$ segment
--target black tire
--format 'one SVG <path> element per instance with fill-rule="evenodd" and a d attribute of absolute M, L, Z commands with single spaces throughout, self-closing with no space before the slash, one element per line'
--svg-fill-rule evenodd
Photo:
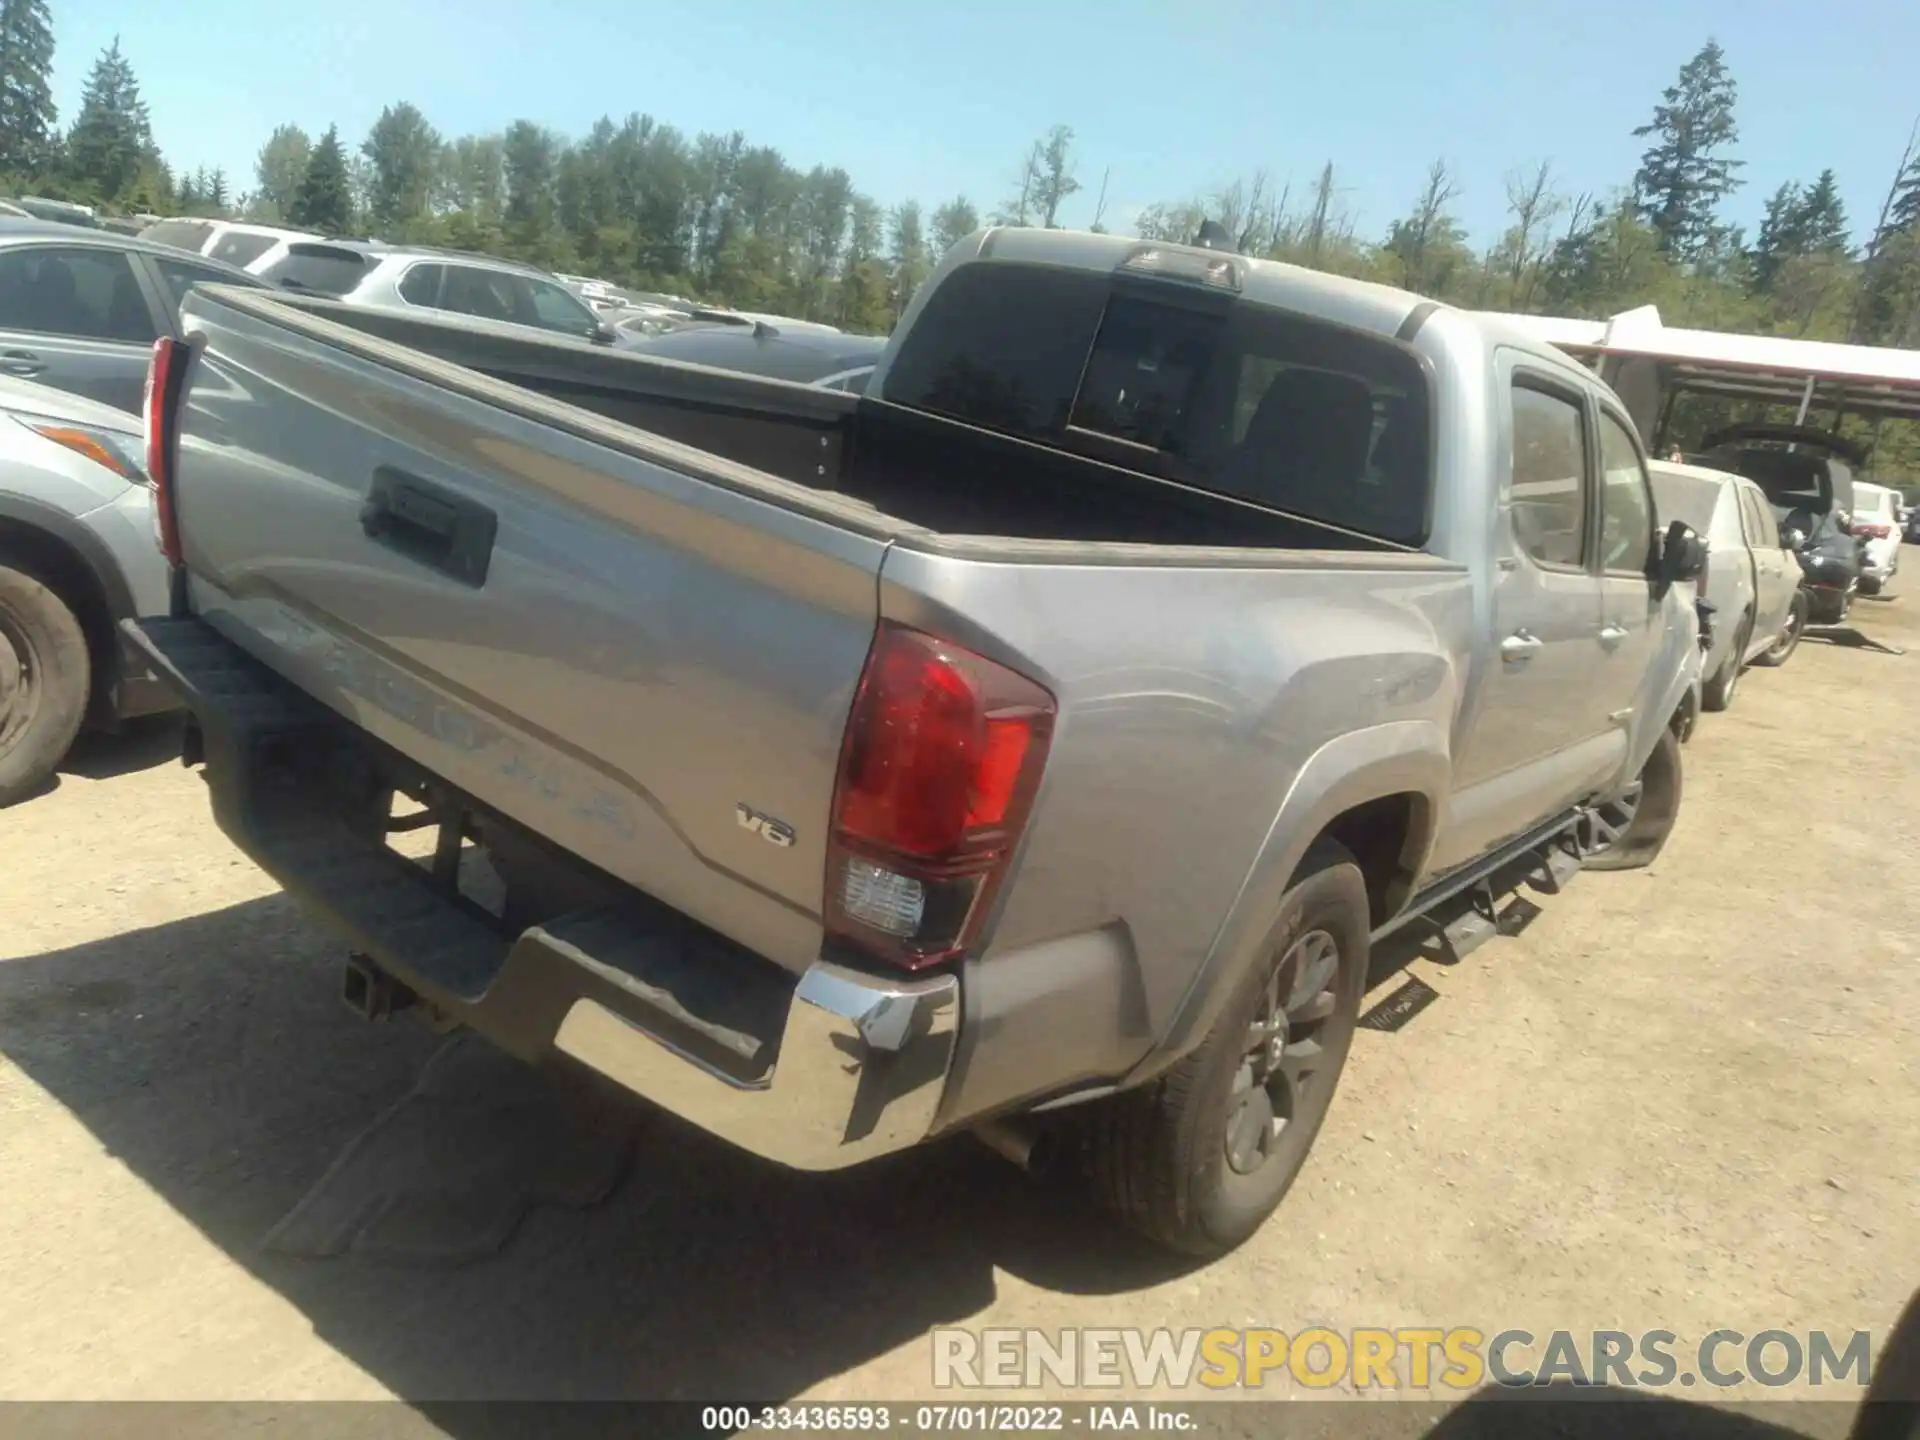
<path fill-rule="evenodd" d="M 0 808 L 28 798 L 42 790 L 80 731 L 91 690 L 91 661 L 85 634 L 77 618 L 62 598 L 30 572 L 0 564 Z"/>
<path fill-rule="evenodd" d="M 1676 823 L 1683 792 L 1683 778 L 1680 741 L 1670 728 L 1664 728 L 1638 778 L 1619 796 L 1595 808 L 1579 824 L 1579 850 L 1585 868 L 1596 870 L 1621 870 L 1645 867 L 1657 857 Z"/>
<path fill-rule="evenodd" d="M 1756 657 L 1755 665 L 1777 667 L 1784 664 L 1798 646 L 1807 622 L 1808 603 L 1804 591 L 1796 591 L 1785 626 L 1773 645 Z"/>
<path fill-rule="evenodd" d="M 1126 1226 L 1173 1251 L 1209 1258 L 1225 1254 L 1252 1236 L 1281 1202 L 1300 1170 L 1324 1119 L 1352 1041 L 1369 960 L 1370 908 L 1362 874 L 1350 852 L 1325 841 L 1309 852 L 1281 905 L 1281 920 L 1268 943 L 1266 961 L 1249 972 L 1201 1046 L 1150 1084 L 1107 1100 L 1088 1116 L 1082 1139 L 1087 1169 L 1101 1203 Z"/>
<path fill-rule="evenodd" d="M 1730 705 L 1745 667 L 1744 658 L 1751 636 L 1753 621 L 1752 612 L 1743 615 L 1735 635 L 1728 659 L 1721 668 L 1702 688 L 1701 707 L 1710 712 L 1724 712 Z"/>

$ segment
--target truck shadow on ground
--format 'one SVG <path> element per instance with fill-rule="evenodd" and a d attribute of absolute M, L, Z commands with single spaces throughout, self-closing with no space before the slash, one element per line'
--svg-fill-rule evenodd
<path fill-rule="evenodd" d="M 307 1262 L 265 1250 L 262 1239 L 310 1191 L 337 1153 L 404 1095 L 443 1042 L 407 1016 L 377 1027 L 354 1019 L 338 1001 L 340 947 L 281 895 L 0 966 L 0 1048 L 127 1167 L 238 1263 L 300 1307 L 324 1340 L 397 1394 L 412 1398 L 782 1398 L 980 1311 L 994 1299 L 996 1267 L 1046 1289 L 1087 1295 L 1135 1290 L 1177 1274 L 1176 1263 L 1091 1218 L 1074 1195 L 1039 1185 L 968 1139 L 837 1174 L 804 1177 L 752 1159 L 665 1115 L 646 1112 L 626 1179 L 609 1201 L 591 1210 L 535 1209 L 497 1256 L 455 1268 L 402 1268 L 357 1257 Z"/>
<path fill-rule="evenodd" d="M 996 1269 L 1044 1289 L 1083 1295 L 1119 1294 L 1174 1277 L 1180 1266 L 1092 1218 L 1074 1193 L 1037 1186 L 969 1141 L 946 1145 L 838 1175 L 799 1176 L 753 1160 L 665 1116 L 647 1113 L 625 1183 L 595 1210 L 536 1210 L 497 1256 L 454 1268 L 401 1268 L 356 1257 L 306 1262 L 269 1252 L 261 1241 L 310 1192 L 335 1155 L 408 1091 L 444 1042 L 410 1020 L 376 1027 L 352 1018 L 338 1002 L 339 945 L 277 894 L 159 927 L 0 965 L 0 1048 L 142 1181 L 245 1270 L 299 1308 L 321 1339 L 447 1432 L 473 1440 L 500 1432 L 511 1414 L 471 1403 L 484 1400 L 782 1399 L 920 1339 L 931 1325 L 968 1323 L 995 1299 Z M 1538 1434 L 1684 1436 L 1700 1440 L 1770 1440 L 1846 1434 L 1851 1414 L 1800 1429 L 1784 1404 L 1746 1415 L 1670 1400 L 1540 1410 L 1508 1391 L 1487 1391 L 1437 1416 L 1435 1406 L 1317 1406 L 1289 1414 L 1284 1433 L 1479 1440 Z M 569 1431 L 548 1411 L 524 1434 Z M 892 1372 L 924 1395 L 916 1362 Z"/>

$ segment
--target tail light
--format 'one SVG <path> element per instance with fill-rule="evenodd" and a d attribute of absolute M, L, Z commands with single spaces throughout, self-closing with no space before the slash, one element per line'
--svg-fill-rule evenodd
<path fill-rule="evenodd" d="M 1880 540 L 1888 538 L 1891 534 L 1891 527 L 1884 524 L 1861 522 L 1855 521 L 1849 532 L 1856 537 L 1872 540 Z"/>
<path fill-rule="evenodd" d="M 961 646 L 882 620 L 871 648 L 849 718 L 836 785 L 826 879 L 826 927 L 831 934 L 906 969 L 918 969 L 962 954 L 975 942 L 1025 827 L 1047 756 L 1056 717 L 1055 698 L 1040 685 Z"/>
<path fill-rule="evenodd" d="M 145 425 L 146 469 L 153 488 L 156 537 L 160 550 L 171 567 L 183 565 L 178 525 L 174 465 L 177 449 L 177 403 L 188 351 L 187 345 L 168 336 L 155 340 L 148 370 L 142 409 Z"/>

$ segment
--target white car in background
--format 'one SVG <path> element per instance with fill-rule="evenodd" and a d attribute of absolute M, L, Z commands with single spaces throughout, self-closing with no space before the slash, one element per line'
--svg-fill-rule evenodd
<path fill-rule="evenodd" d="M 1866 541 L 1859 592 L 1864 595 L 1879 595 L 1897 574 L 1903 536 L 1899 513 L 1899 495 L 1891 489 L 1867 482 L 1855 481 L 1854 505 L 1850 515 L 1849 530 L 1852 535 Z"/>
<path fill-rule="evenodd" d="M 291 242 L 324 238 L 313 232 L 235 221 L 179 217 L 160 220 L 141 231 L 139 237 L 228 263 L 256 275 L 285 256 Z"/>

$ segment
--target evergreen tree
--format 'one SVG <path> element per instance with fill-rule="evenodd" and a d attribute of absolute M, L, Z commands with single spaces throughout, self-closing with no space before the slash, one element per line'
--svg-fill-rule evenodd
<path fill-rule="evenodd" d="M 47 0 L 0 0 L 0 172 L 19 174 L 40 169 L 50 160 L 54 146 L 56 110 L 51 94 L 50 79 L 55 46 Z"/>
<path fill-rule="evenodd" d="M 1834 172 L 1828 168 L 1809 187 L 1792 182 L 1784 183 L 1767 202 L 1760 230 L 1747 257 L 1751 266 L 1754 291 L 1770 293 L 1782 271 L 1796 260 L 1817 256 L 1846 257 L 1850 252 L 1845 213 Z"/>
<path fill-rule="evenodd" d="M 1739 138 L 1734 109 L 1738 90 L 1727 69 L 1723 50 L 1711 39 L 1682 67 L 1676 84 L 1666 89 L 1650 123 L 1634 130 L 1636 137 L 1654 136 L 1654 143 L 1645 151 L 1633 186 L 1636 211 L 1659 237 L 1664 251 L 1683 260 L 1697 256 L 1718 241 L 1718 204 L 1740 184 L 1734 173 L 1742 164 L 1724 154 Z"/>
<path fill-rule="evenodd" d="M 223 168 L 215 167 L 206 180 L 206 193 L 208 202 L 215 211 L 223 215 L 227 212 L 229 205 L 228 183 Z"/>
<path fill-rule="evenodd" d="M 335 125 L 330 127 L 313 149 L 288 218 L 292 224 L 329 234 L 344 234 L 351 230 L 353 219 L 352 195 L 345 154 Z"/>
<path fill-rule="evenodd" d="M 83 90 L 80 107 L 67 140 L 67 162 L 75 178 L 105 201 L 113 204 L 127 197 L 138 180 L 159 161 L 146 104 L 140 98 L 137 80 L 116 39 L 95 63 Z"/>

